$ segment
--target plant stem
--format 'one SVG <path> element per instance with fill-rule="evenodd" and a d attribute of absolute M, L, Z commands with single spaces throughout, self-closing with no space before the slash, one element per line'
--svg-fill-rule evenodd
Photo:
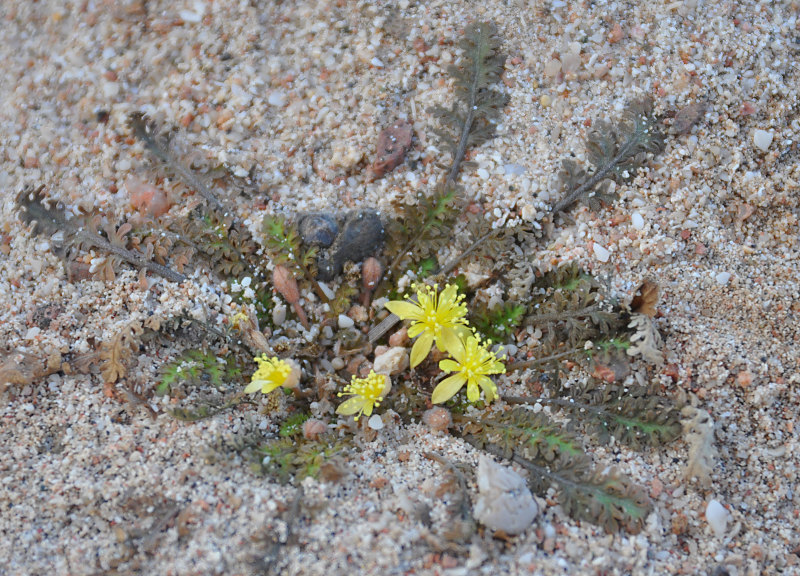
<path fill-rule="evenodd" d="M 582 348 L 574 348 L 563 352 L 530 360 L 513 363 L 506 366 L 506 372 L 512 372 L 532 367 L 541 364 L 571 356 L 582 351 Z"/>

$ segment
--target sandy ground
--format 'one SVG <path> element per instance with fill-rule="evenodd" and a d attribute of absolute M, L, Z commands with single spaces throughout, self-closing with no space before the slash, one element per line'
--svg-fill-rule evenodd
<path fill-rule="evenodd" d="M 126 181 L 153 178 L 141 146 L 131 137 L 125 118 L 137 110 L 184 129 L 183 137 L 207 165 L 254 177 L 257 193 L 237 199 L 239 215 L 255 227 L 263 212 L 370 206 L 390 211 L 392 199 L 427 187 L 441 172 L 428 106 L 449 101 L 446 65 L 456 59 L 458 34 L 474 18 L 496 21 L 508 56 L 503 84 L 510 97 L 497 138 L 478 149 L 460 180 L 498 220 L 537 219 L 552 201 L 552 178 L 563 156 L 583 153 L 582 139 L 592 119 L 616 116 L 627 101 L 648 93 L 666 116 L 700 101 L 705 111 L 688 133 L 668 137 L 666 152 L 619 191 L 621 202 L 597 214 L 575 209 L 575 224 L 559 229 L 538 260 L 578 261 L 622 294 L 630 294 L 643 277 L 656 278 L 663 290 L 658 325 L 665 340 L 666 365 L 654 373 L 667 389 L 691 392 L 716 423 L 717 464 L 708 488 L 683 479 L 688 447 L 683 441 L 640 454 L 619 446 L 592 447 L 597 462 L 617 463 L 647 488 L 656 506 L 640 535 L 607 535 L 592 525 L 577 523 L 541 498 L 542 514 L 525 534 L 507 543 L 479 535 L 461 549 L 440 549 L 435 539 L 452 521 L 436 489 L 442 470 L 421 455 L 432 450 L 459 462 L 477 462 L 473 448 L 421 426 L 386 426 L 363 449 L 340 484 L 306 480 L 301 514 L 271 569 L 260 562 L 284 534 L 297 490 L 254 475 L 239 458 L 212 458 L 214 443 L 239 431 L 273 426 L 255 412 L 239 411 L 189 425 L 110 399 L 99 376 L 55 374 L 6 391 L 0 430 L 0 574 L 9 574 L 471 574 L 797 574 L 800 545 L 797 484 L 798 344 L 798 64 L 798 2 L 585 2 L 490 0 L 483 2 L 282 2 L 83 0 L 75 2 L 2 2 L 0 15 L 0 347 L 26 354 L 30 366 L 53 355 L 88 351 L 136 317 L 180 311 L 189 302 L 215 310 L 224 305 L 217 289 L 202 276 L 178 286 L 159 281 L 143 291 L 135 272 L 121 273 L 115 282 L 68 282 L 62 263 L 15 216 L 14 197 L 26 185 L 45 185 L 47 193 L 75 210 L 97 208 L 120 219 L 130 210 Z M 398 117 L 413 123 L 416 145 L 407 163 L 382 179 L 367 184 L 364 171 L 381 130 Z M 712 498 L 726 506 L 730 518 L 722 534 L 713 532 L 704 515 Z M 139 358 L 139 387 L 152 386 L 160 357 L 153 350 Z M 429 526 L 413 511 L 430 506 Z"/>

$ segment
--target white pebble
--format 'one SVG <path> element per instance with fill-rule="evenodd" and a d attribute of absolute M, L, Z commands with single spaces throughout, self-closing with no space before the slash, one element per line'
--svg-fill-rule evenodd
<path fill-rule="evenodd" d="M 762 152 L 766 152 L 770 146 L 773 138 L 773 134 L 771 131 L 767 131 L 760 129 L 756 129 L 753 134 L 753 141 L 756 147 L 762 151 Z"/>
<path fill-rule="evenodd" d="M 340 370 L 344 368 L 346 364 L 343 358 L 339 357 L 335 357 L 332 361 L 331 359 L 331 364 L 334 370 Z"/>
<path fill-rule="evenodd" d="M 32 340 L 34 339 L 40 334 L 41 330 L 39 327 L 33 327 L 29 329 L 28 329 L 24 337 L 25 340 Z"/>
<path fill-rule="evenodd" d="M 481 179 L 485 180 L 489 178 L 489 173 L 486 169 L 482 168 L 481 168 L 477 170 L 477 174 Z"/>
<path fill-rule="evenodd" d="M 375 414 L 370 417 L 368 421 L 368 425 L 371 429 L 376 430 L 380 430 L 384 428 L 384 423 L 380 416 Z"/>
<path fill-rule="evenodd" d="M 713 498 L 708 504 L 705 512 L 706 518 L 715 535 L 720 538 L 724 536 L 727 530 L 727 524 L 730 517 L 730 514 L 720 502 Z"/>
<path fill-rule="evenodd" d="M 637 230 L 643 230 L 645 223 L 643 216 L 638 212 L 634 212 L 631 217 L 631 222 L 633 227 Z"/>
<path fill-rule="evenodd" d="M 118 83 L 114 82 L 103 82 L 103 93 L 105 98 L 109 99 L 113 98 L 117 96 L 119 92 L 119 87 Z"/>
<path fill-rule="evenodd" d="M 338 315 L 338 325 L 340 329 L 345 329 L 350 328 L 354 326 L 354 320 L 343 314 Z"/>
<path fill-rule="evenodd" d="M 283 93 L 279 91 L 275 91 L 270 93 L 268 97 L 268 103 L 273 106 L 282 107 L 285 103 L 285 97 Z"/>
<path fill-rule="evenodd" d="M 593 249 L 595 257 L 601 262 L 608 262 L 610 255 L 610 251 L 597 243 L 593 243 Z"/>
<path fill-rule="evenodd" d="M 510 535 L 520 534 L 528 528 L 539 513 L 538 506 L 531 493 L 524 478 L 510 468 L 497 463 L 485 455 L 481 455 L 478 466 L 477 479 L 479 494 L 474 509 L 474 515 L 477 520 L 492 530 L 505 532 Z"/>
<path fill-rule="evenodd" d="M 384 63 L 378 58 L 377 57 L 373 57 L 371 61 L 371 64 L 376 67 L 380 68 L 384 67 Z"/>
<path fill-rule="evenodd" d="M 201 22 L 203 14 L 202 10 L 198 12 L 186 10 L 179 11 L 180 18 L 187 23 L 197 23 Z"/>
<path fill-rule="evenodd" d="M 521 175 L 525 173 L 526 169 L 524 166 L 517 164 L 507 164 L 503 167 L 505 175 Z"/>
<path fill-rule="evenodd" d="M 719 272 L 715 277 L 716 282 L 722 286 L 727 285 L 731 277 L 731 273 L 727 272 Z"/>
<path fill-rule="evenodd" d="M 285 305 L 279 304 L 281 305 L 276 305 L 272 312 L 272 316 L 273 324 L 278 327 L 283 325 L 286 319 L 287 310 Z"/>
<path fill-rule="evenodd" d="M 318 284 L 320 288 L 325 294 L 331 300 L 335 298 L 335 292 L 323 282 L 319 282 Z"/>

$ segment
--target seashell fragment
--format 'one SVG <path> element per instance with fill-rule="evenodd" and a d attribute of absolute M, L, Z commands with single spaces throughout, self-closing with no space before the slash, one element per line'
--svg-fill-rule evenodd
<path fill-rule="evenodd" d="M 323 213 L 310 213 L 302 215 L 298 220 L 297 225 L 298 232 L 304 244 L 324 248 L 331 246 L 334 242 L 339 231 L 338 224 L 335 217 L 329 214 Z"/>
<path fill-rule="evenodd" d="M 531 524 L 538 514 L 538 506 L 526 484 L 524 478 L 511 469 L 495 462 L 483 454 L 479 461 L 477 476 L 479 494 L 474 509 L 474 515 L 477 520 L 494 531 L 501 531 L 509 535 L 515 535 L 524 532 Z"/>

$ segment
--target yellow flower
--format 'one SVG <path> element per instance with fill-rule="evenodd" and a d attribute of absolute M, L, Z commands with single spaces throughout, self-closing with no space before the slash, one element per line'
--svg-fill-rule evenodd
<path fill-rule="evenodd" d="M 243 309 L 238 312 L 232 316 L 231 321 L 231 328 L 241 329 L 242 325 L 245 325 L 249 323 L 249 317 Z"/>
<path fill-rule="evenodd" d="M 435 342 L 439 350 L 443 351 L 456 346 L 460 339 L 460 334 L 464 332 L 467 322 L 465 318 L 467 310 L 463 302 L 464 296 L 458 294 L 456 285 L 447 284 L 441 294 L 437 293 L 438 286 L 431 287 L 426 285 L 420 287 L 412 286 L 416 293 L 417 302 L 413 302 L 407 297 L 407 301 L 392 301 L 385 304 L 386 308 L 403 320 L 413 320 L 408 330 L 408 335 L 411 339 L 419 335 L 412 348 L 410 358 L 410 364 L 413 369 L 426 358 Z"/>
<path fill-rule="evenodd" d="M 457 372 L 438 384 L 432 393 L 432 402 L 436 404 L 444 402 L 453 397 L 466 383 L 468 400 L 475 403 L 480 397 L 480 388 L 484 392 L 486 401 L 490 402 L 497 397 L 497 387 L 487 375 L 505 373 L 505 366 L 499 361 L 494 353 L 488 350 L 485 344 L 481 343 L 480 338 L 474 334 L 469 336 L 464 340 L 459 340 L 456 345 L 447 349 L 453 359 L 447 359 L 440 361 L 439 366 L 445 372 Z"/>
<path fill-rule="evenodd" d="M 263 394 L 267 394 L 281 386 L 289 388 L 295 387 L 298 383 L 300 378 L 300 367 L 293 361 L 282 360 L 275 357 L 269 358 L 265 353 L 260 356 L 253 359 L 259 364 L 257 371 L 252 375 L 251 382 L 245 389 L 244 392 L 249 394 L 260 390 Z"/>
<path fill-rule="evenodd" d="M 391 388 L 391 382 L 388 376 L 371 371 L 366 378 L 358 378 L 354 375 L 351 381 L 337 396 L 351 395 L 352 397 L 343 402 L 336 411 L 339 415 L 355 415 L 356 422 L 363 413 L 368 416 L 372 415 L 373 408 L 379 406 Z"/>

